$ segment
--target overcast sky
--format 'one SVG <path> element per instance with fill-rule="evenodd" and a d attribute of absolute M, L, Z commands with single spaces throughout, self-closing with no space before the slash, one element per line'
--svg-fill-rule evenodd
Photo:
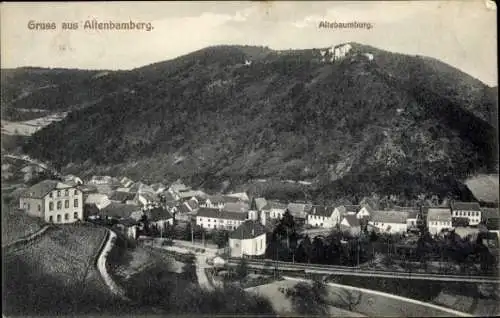
<path fill-rule="evenodd" d="M 490 85 L 497 85 L 497 59 L 496 6 L 487 0 L 475 1 L 353 2 L 185 2 L 63 3 L 1 3 L 1 63 L 4 68 L 30 66 L 99 69 L 128 69 L 169 59 L 208 46 L 218 44 L 243 44 L 268 46 L 273 49 L 296 49 L 325 47 L 349 41 L 357 42 L 396 52 L 435 57 L 460 69 Z M 151 22 L 154 27 L 153 31 L 109 31 L 83 30 L 84 21 L 94 18 L 101 22 L 115 21 L 120 22 Z M 363 29 L 339 30 L 318 28 L 319 22 L 323 20 L 333 22 L 370 22 L 375 26 L 370 30 Z M 29 20 L 57 22 L 57 30 L 34 31 L 27 28 Z M 60 22 L 79 22 L 79 31 L 62 30 Z"/>

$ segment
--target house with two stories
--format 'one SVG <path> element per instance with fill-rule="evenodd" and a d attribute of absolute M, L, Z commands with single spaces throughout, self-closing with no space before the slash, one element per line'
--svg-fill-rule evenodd
<path fill-rule="evenodd" d="M 335 226 L 334 224 L 334 220 L 332 217 L 335 208 L 319 205 L 313 205 L 310 212 L 308 213 L 307 218 L 306 224 L 310 225 L 314 227 L 330 228 Z"/>
<path fill-rule="evenodd" d="M 234 230 L 246 220 L 247 220 L 248 216 L 246 213 L 225 211 L 221 209 L 207 208 L 202 207 L 198 211 L 196 218 L 196 224 L 204 229 L 211 230 L 219 229 Z"/>
<path fill-rule="evenodd" d="M 479 203 L 475 202 L 468 202 L 452 201 L 451 204 L 452 218 L 468 218 L 468 224 L 472 226 L 477 226 L 481 221 L 481 209 Z"/>
<path fill-rule="evenodd" d="M 450 208 L 442 207 L 426 207 L 421 208 L 423 209 L 423 214 L 426 215 L 427 223 L 427 227 L 430 233 L 434 235 L 440 234 L 442 230 L 447 230 L 452 229 L 452 213 Z"/>
<path fill-rule="evenodd" d="M 235 203 L 242 202 L 241 198 L 236 197 L 232 197 L 224 195 L 210 195 L 212 196 L 208 196 L 203 206 L 201 207 L 211 208 L 215 208 L 222 209 L 228 203 Z"/>
<path fill-rule="evenodd" d="M 260 222 L 253 220 L 245 220 L 230 234 L 229 240 L 230 256 L 244 258 L 253 257 L 263 257 L 265 253 L 267 245 L 266 238 L 266 231 L 264 227 Z"/>
<path fill-rule="evenodd" d="M 408 228 L 407 222 L 410 212 L 405 211 L 387 210 L 375 210 L 377 211 L 372 211 L 369 219 L 368 223 L 375 228 L 377 228 L 379 233 L 386 233 L 390 234 L 403 233 L 407 232 Z"/>
<path fill-rule="evenodd" d="M 28 188 L 19 198 L 19 207 L 29 215 L 40 218 L 46 222 L 55 223 L 72 223 L 79 220 L 83 220 L 83 192 L 75 186 L 71 186 L 56 180 L 44 180 Z"/>
<path fill-rule="evenodd" d="M 262 213 L 263 213 L 266 220 L 275 219 L 273 220 L 278 220 L 282 218 L 284 214 L 287 207 L 287 204 L 274 200 L 267 200 L 265 206 L 261 208 Z"/>

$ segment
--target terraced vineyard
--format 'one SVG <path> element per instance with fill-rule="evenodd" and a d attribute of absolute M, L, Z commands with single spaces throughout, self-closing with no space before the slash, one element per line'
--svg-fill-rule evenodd
<path fill-rule="evenodd" d="M 96 258 L 107 236 L 107 232 L 105 228 L 82 225 L 64 225 L 51 229 L 33 242 L 4 256 L 4 261 L 6 266 L 3 301 L 4 313 L 14 315 L 41 314 L 48 315 L 78 313 L 104 313 L 111 310 L 120 312 L 116 307 L 123 308 L 128 306 L 113 297 L 101 277 L 95 265 Z"/>
<path fill-rule="evenodd" d="M 42 228 L 45 223 L 40 219 L 33 217 L 29 216 L 23 212 L 16 212 L 13 207 L 2 203 L 2 246 L 6 245 L 12 242 L 21 238 L 29 236 L 31 234 L 36 232 Z"/>

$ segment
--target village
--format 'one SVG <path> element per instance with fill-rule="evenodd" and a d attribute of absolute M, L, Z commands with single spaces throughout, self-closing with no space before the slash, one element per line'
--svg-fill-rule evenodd
<path fill-rule="evenodd" d="M 481 263 L 481 272 L 493 270 L 498 251 L 498 210 L 487 203 L 454 201 L 434 206 L 426 205 L 410 207 L 396 206 L 379 210 L 375 201 L 365 198 L 357 205 L 324 206 L 306 202 L 282 202 L 261 197 L 252 198 L 246 193 L 208 194 L 200 190 L 193 189 L 179 180 L 171 184 L 154 183 L 150 185 L 124 177 L 94 176 L 85 181 L 75 175 L 67 175 L 58 180 L 44 180 L 19 193 L 19 208 L 29 215 L 41 218 L 47 223 L 60 224 L 79 222 L 89 222 L 111 227 L 135 242 L 159 238 L 164 242 L 183 241 L 199 246 L 216 245 L 220 250 L 219 255 L 228 258 L 277 259 L 284 261 L 347 265 L 359 265 L 365 261 L 373 265 L 373 260 L 382 255 L 389 263 L 412 259 L 419 264 L 425 261 L 421 253 L 422 246 L 427 246 L 428 261 L 448 259 L 457 261 L 457 250 L 468 251 L 458 257 L 458 266 L 463 273 L 466 258 L 470 259 L 470 263 Z M 326 242 L 331 240 L 336 232 L 339 242 L 345 243 L 346 253 L 337 248 L 336 260 L 326 254 L 333 253 Z M 458 241 L 452 248 L 442 249 L 419 243 L 424 237 L 431 241 Z M 475 259 L 476 249 L 470 250 L 478 241 L 491 256 L 489 261 L 479 253 Z M 478 272 L 480 268 L 470 267 L 469 273 Z M 371 247 L 359 242 L 369 242 Z"/>

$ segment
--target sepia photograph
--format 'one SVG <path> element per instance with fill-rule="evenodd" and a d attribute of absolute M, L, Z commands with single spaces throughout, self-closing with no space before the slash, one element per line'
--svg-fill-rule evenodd
<path fill-rule="evenodd" d="M 500 241 L 498 115 L 497 6 L 492 0 L 425 1 L 210 1 L 4 2 L 0 4 L 1 137 L 2 317 L 208 317 L 500 317 Z"/>

